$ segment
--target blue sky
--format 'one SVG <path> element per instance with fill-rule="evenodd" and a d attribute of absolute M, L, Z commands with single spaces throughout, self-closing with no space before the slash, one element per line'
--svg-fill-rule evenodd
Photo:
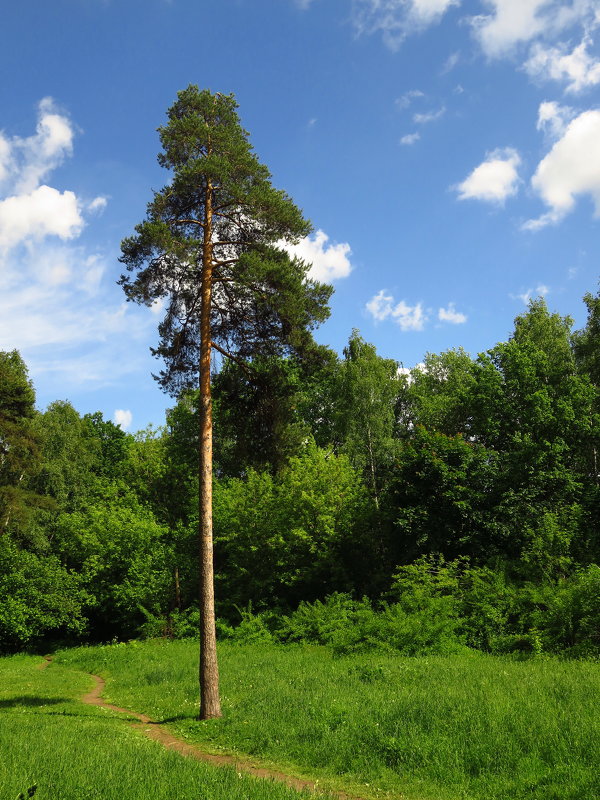
<path fill-rule="evenodd" d="M 172 399 L 161 393 L 149 374 L 160 366 L 150 355 L 160 314 L 125 303 L 118 280 L 120 242 L 144 216 L 147 201 L 169 176 L 155 163 L 159 145 L 156 129 L 179 90 L 190 83 L 237 96 L 242 121 L 261 160 L 270 167 L 276 187 L 285 189 L 313 222 L 315 233 L 298 251 L 312 262 L 315 276 L 335 283 L 331 317 L 316 336 L 340 352 L 354 326 L 385 355 L 413 367 L 427 353 L 462 346 L 474 355 L 507 338 L 530 296 L 544 295 L 550 307 L 584 324 L 583 293 L 597 290 L 600 195 L 600 0 L 221 0 L 212 3 L 192 0 L 34 0 L 26 4 L 5 4 L 0 39 L 0 350 L 18 348 L 29 365 L 41 408 L 56 399 L 69 399 L 81 413 L 99 410 L 131 431 L 162 422 Z"/>

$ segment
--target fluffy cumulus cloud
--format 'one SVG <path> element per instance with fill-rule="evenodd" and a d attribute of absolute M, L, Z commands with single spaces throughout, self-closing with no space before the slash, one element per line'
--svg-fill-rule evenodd
<path fill-rule="evenodd" d="M 555 143 L 550 151 L 540 163 L 531 181 L 532 188 L 550 209 L 539 218 L 525 222 L 524 229 L 537 230 L 549 224 L 558 222 L 573 210 L 578 196 L 588 195 L 595 204 L 596 216 L 600 216 L 600 110 L 590 110 L 580 114 L 568 124 L 562 137 Z"/>
<path fill-rule="evenodd" d="M 525 65 L 526 71 L 535 79 L 552 80 L 565 84 L 566 92 L 577 93 L 600 83 L 600 60 L 589 53 L 588 49 L 592 43 L 590 36 L 585 36 L 581 43 L 570 51 L 564 43 L 553 47 L 537 43 L 533 46 L 530 56 Z"/>
<path fill-rule="evenodd" d="M 352 0 L 352 20 L 356 31 L 359 35 L 366 34 L 381 33 L 386 44 L 393 49 L 397 49 L 406 36 L 412 33 L 423 29 L 440 20 L 445 13 L 452 7 L 460 4 L 460 0 Z"/>
<path fill-rule="evenodd" d="M 314 235 L 305 238 L 295 245 L 281 244 L 290 255 L 300 258 L 311 265 L 309 277 L 315 280 L 328 283 L 348 276 L 353 268 L 349 259 L 352 251 L 349 243 L 328 244 L 330 238 L 323 230 L 318 230 Z"/>
<path fill-rule="evenodd" d="M 83 228 L 82 204 L 73 192 L 57 190 L 44 182 L 50 173 L 58 167 L 73 151 L 74 129 L 69 119 L 57 110 L 51 98 L 44 98 L 38 105 L 38 119 L 35 133 L 28 137 L 15 136 L 10 139 L 0 133 L 0 253 L 6 253 L 20 245 L 43 240 L 49 237 L 57 237 L 64 241 L 76 238 Z M 105 198 L 97 198 L 90 203 L 91 210 L 100 210 L 106 203 Z"/>
<path fill-rule="evenodd" d="M 137 366 L 128 356 L 128 340 L 145 337 L 148 326 L 141 315 L 127 310 L 116 287 L 103 285 L 105 260 L 101 253 L 89 251 L 77 241 L 84 227 L 86 212 L 100 212 L 106 205 L 105 197 L 85 203 L 71 190 L 60 191 L 51 185 L 50 175 L 73 151 L 74 127 L 66 115 L 58 111 L 50 98 L 40 101 L 35 132 L 28 137 L 0 135 L 0 350 L 19 349 L 30 366 L 33 378 L 52 373 L 61 389 L 66 385 L 110 381 L 117 374 Z"/>
<path fill-rule="evenodd" d="M 366 309 L 376 321 L 392 320 L 404 331 L 422 331 L 427 320 L 427 316 L 421 303 L 411 306 L 403 300 L 397 303 L 391 295 L 387 294 L 386 290 L 382 290 L 366 304 Z"/>
<path fill-rule="evenodd" d="M 438 313 L 438 319 L 442 322 L 446 322 L 452 324 L 463 324 L 467 322 L 467 317 L 464 313 L 456 311 L 454 303 L 449 303 L 447 308 L 439 308 Z"/>
<path fill-rule="evenodd" d="M 484 52 L 491 58 L 503 56 L 511 52 L 519 45 L 528 44 L 540 37 L 549 38 L 559 36 L 578 23 L 584 25 L 593 23 L 596 18 L 597 8 L 597 0 L 573 0 L 569 3 L 562 0 L 483 0 L 489 12 L 475 17 L 471 20 L 475 34 Z"/>
<path fill-rule="evenodd" d="M 120 427 L 124 431 L 128 430 L 131 425 L 132 421 L 132 413 L 130 410 L 116 409 L 114 412 L 113 420 L 114 424 Z"/>
<path fill-rule="evenodd" d="M 461 200 L 468 199 L 474 199 L 502 205 L 506 199 L 514 195 L 518 192 L 520 181 L 518 170 L 521 160 L 517 151 L 511 148 L 497 149 L 489 154 L 484 162 L 475 168 L 465 180 L 455 187 Z"/>
<path fill-rule="evenodd" d="M 49 236 L 55 236 L 63 240 L 75 238 L 81 231 L 83 224 L 79 203 L 75 193 L 68 191 L 61 192 L 41 182 L 72 152 L 74 132 L 69 119 L 57 112 L 51 99 L 46 97 L 38 106 L 38 120 L 35 134 L 25 138 L 17 136 L 10 138 L 0 134 L 0 255 L 26 242 L 42 240 Z"/>
<path fill-rule="evenodd" d="M 29 193 L 11 196 L 0 201 L 0 251 L 10 249 L 28 240 L 40 240 L 52 235 L 64 240 L 75 238 L 80 232 L 83 226 L 83 220 L 79 212 L 77 199 L 74 193 L 69 191 L 61 192 L 44 184 Z"/>

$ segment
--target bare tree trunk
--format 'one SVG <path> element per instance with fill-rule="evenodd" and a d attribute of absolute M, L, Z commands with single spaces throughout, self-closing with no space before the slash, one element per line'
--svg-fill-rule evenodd
<path fill-rule="evenodd" d="M 215 621 L 212 517 L 212 411 L 211 388 L 211 324 L 212 263 L 212 186 L 209 180 L 206 187 L 205 202 L 205 223 L 203 243 L 201 301 L 200 397 L 199 490 L 200 629 L 200 709 L 199 718 L 203 720 L 221 716 Z"/>
<path fill-rule="evenodd" d="M 177 611 L 181 611 L 181 602 L 180 581 L 179 568 L 180 567 L 176 566 L 174 571 L 175 593 L 175 607 Z"/>
<path fill-rule="evenodd" d="M 367 438 L 368 444 L 371 475 L 373 485 L 374 499 L 375 505 L 377 510 L 379 510 L 379 501 L 377 488 L 375 468 L 370 426 L 367 422 Z"/>

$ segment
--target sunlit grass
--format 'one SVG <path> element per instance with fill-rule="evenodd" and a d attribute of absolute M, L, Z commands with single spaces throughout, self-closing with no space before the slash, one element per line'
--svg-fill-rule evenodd
<path fill-rule="evenodd" d="M 166 750 L 161 745 L 149 741 L 128 726 L 124 716 L 81 704 L 77 698 L 92 686 L 89 676 L 53 663 L 43 671 L 38 670 L 41 659 L 27 656 L 0 659 L 0 799 L 15 800 L 20 793 L 37 784 L 36 800 L 297 800 L 301 795 L 286 787 L 238 775 L 234 769 L 209 766 Z"/>
<path fill-rule="evenodd" d="M 231 750 L 248 753 L 348 787 L 369 794 L 385 793 L 437 800 L 590 800 L 600 797 L 600 782 L 597 766 L 600 761 L 600 665 L 590 662 L 562 662 L 556 659 L 520 661 L 482 655 L 410 658 L 378 654 L 334 658 L 326 649 L 317 647 L 225 644 L 220 647 L 224 719 L 201 723 L 195 720 L 197 697 L 197 646 L 190 642 L 149 642 L 65 651 L 60 661 L 108 676 L 107 695 L 115 702 L 169 722 L 188 738 Z"/>

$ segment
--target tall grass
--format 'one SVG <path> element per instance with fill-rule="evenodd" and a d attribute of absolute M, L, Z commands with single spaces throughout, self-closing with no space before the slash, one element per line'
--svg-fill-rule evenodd
<path fill-rule="evenodd" d="M 26 656 L 0 659 L 0 799 L 15 800 L 21 792 L 27 797 L 27 789 L 37 784 L 36 800 L 298 800 L 299 794 L 285 787 L 238 775 L 233 768 L 218 768 L 187 759 L 148 740 L 126 725 L 122 715 L 83 705 L 76 699 L 92 686 L 88 675 L 53 663 L 43 671 L 38 669 L 41 659 Z"/>
<path fill-rule="evenodd" d="M 479 654 L 412 658 L 381 654 L 365 654 L 334 658 L 326 648 L 306 646 L 242 645 L 224 644 L 220 648 L 224 718 L 202 723 L 195 721 L 196 701 L 197 648 L 193 642 L 147 642 L 66 651 L 58 657 L 64 663 L 108 676 L 107 694 L 113 701 L 167 721 L 189 739 L 261 757 L 372 796 L 385 793 L 427 800 L 592 800 L 600 797 L 600 720 L 600 665 L 592 662 L 563 662 L 556 659 L 513 660 Z"/>

